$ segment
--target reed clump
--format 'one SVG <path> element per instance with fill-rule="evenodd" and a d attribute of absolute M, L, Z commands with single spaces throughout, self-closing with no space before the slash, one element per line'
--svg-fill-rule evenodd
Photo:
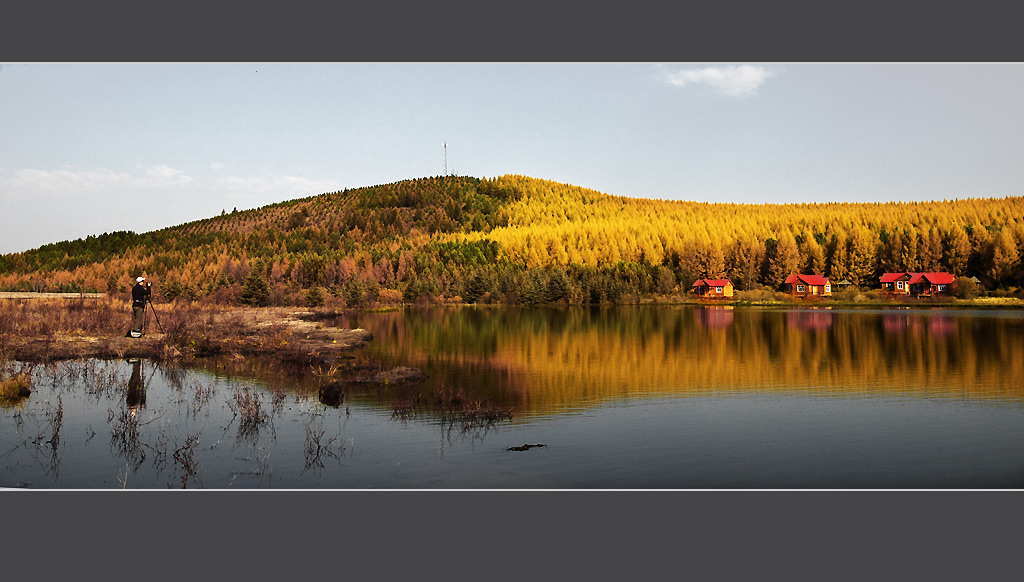
<path fill-rule="evenodd" d="M 18 373 L 8 377 L 0 378 L 0 406 L 13 406 L 22 403 L 31 393 L 32 382 L 31 377 L 28 373 Z"/>
<path fill-rule="evenodd" d="M 458 425 L 465 430 L 466 429 L 491 426 L 500 422 L 513 420 L 515 416 L 514 409 L 500 407 L 496 404 L 468 397 L 464 390 L 441 387 L 430 397 L 423 394 L 392 400 L 392 419 L 405 420 L 412 418 L 421 411 L 429 411 L 439 417 L 442 423 L 451 426 Z"/>
<path fill-rule="evenodd" d="M 244 434 L 252 434 L 257 432 L 261 426 L 269 420 L 269 415 L 264 411 L 262 399 L 256 390 L 246 386 L 235 391 L 235 399 L 228 405 L 239 419 L 239 433 Z"/>

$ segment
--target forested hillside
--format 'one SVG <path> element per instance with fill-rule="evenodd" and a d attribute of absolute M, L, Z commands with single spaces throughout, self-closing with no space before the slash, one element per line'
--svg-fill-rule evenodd
<path fill-rule="evenodd" d="M 791 272 L 820 273 L 870 289 L 884 271 L 949 271 L 959 276 L 975 276 L 991 289 L 1017 285 L 1024 245 L 1024 198 L 970 199 L 926 203 L 720 204 L 615 197 L 580 187 L 520 176 L 485 179 L 442 176 L 329 193 L 219 216 L 144 234 L 120 232 L 48 245 L 26 252 L 0 256 L 0 290 L 126 292 L 138 274 L 151 278 L 160 298 L 205 299 L 228 303 L 269 304 L 318 304 L 330 293 L 355 306 L 379 302 L 460 300 L 514 303 L 622 301 L 649 294 L 685 293 L 697 277 L 730 277 L 738 289 L 777 288 Z"/>

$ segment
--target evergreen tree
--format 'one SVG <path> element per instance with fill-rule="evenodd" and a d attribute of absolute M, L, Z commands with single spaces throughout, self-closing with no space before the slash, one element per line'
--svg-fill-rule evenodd
<path fill-rule="evenodd" d="M 305 298 L 305 303 L 307 307 L 318 307 L 324 305 L 325 299 L 322 291 L 320 287 L 314 286 L 307 291 Z"/>
<path fill-rule="evenodd" d="M 269 286 L 263 276 L 260 269 L 251 269 L 243 285 L 241 293 L 239 297 L 244 304 L 252 306 L 266 306 L 270 295 L 270 291 Z"/>

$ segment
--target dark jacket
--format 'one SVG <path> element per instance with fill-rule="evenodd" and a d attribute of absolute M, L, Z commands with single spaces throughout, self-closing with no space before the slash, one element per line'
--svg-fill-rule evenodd
<path fill-rule="evenodd" d="M 131 289 L 133 307 L 145 307 L 146 301 L 150 298 L 151 290 L 149 287 L 140 282 Z"/>

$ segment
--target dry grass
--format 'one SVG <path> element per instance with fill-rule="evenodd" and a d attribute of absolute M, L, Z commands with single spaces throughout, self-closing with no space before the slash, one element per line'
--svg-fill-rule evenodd
<path fill-rule="evenodd" d="M 30 336 L 62 334 L 75 335 L 124 334 L 131 324 L 131 310 L 127 302 L 105 297 L 101 299 L 21 299 L 0 301 L 0 338 L 13 335 Z"/>
<path fill-rule="evenodd" d="M 5 357 L 25 361 L 43 361 L 94 357 L 109 358 L 126 356 L 171 359 L 224 355 L 233 356 L 268 355 L 303 364 L 319 364 L 334 360 L 339 352 L 359 347 L 372 337 L 368 332 L 337 329 L 301 319 L 308 311 L 291 308 L 245 308 L 181 301 L 152 306 L 144 336 L 139 339 L 124 338 L 132 323 L 129 303 L 106 297 L 101 299 L 70 299 L 0 300 L 0 361 Z"/>
<path fill-rule="evenodd" d="M 970 300 L 970 304 L 985 306 L 993 305 L 1006 306 L 1024 306 L 1024 300 L 1014 297 L 986 297 L 982 298 L 981 297 Z"/>
<path fill-rule="evenodd" d="M 23 402 L 31 393 L 31 376 L 27 373 L 19 373 L 0 380 L 0 406 L 14 406 Z"/>

